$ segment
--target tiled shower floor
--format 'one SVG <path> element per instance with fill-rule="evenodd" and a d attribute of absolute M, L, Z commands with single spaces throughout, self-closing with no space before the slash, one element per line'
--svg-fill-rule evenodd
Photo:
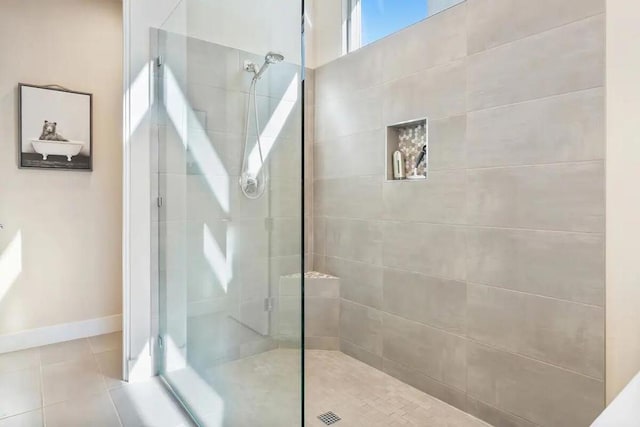
<path fill-rule="evenodd" d="M 306 390 L 305 427 L 318 427 L 325 426 L 316 416 L 331 411 L 343 419 L 332 425 L 339 427 L 383 427 L 404 426 L 437 427 L 488 427 L 485 423 L 339 351 L 306 350 Z M 277 349 L 217 366 L 196 377 L 187 375 L 182 378 L 181 389 L 202 389 L 201 379 L 205 381 L 214 393 L 223 398 L 224 426 L 294 427 L 298 418 L 299 384 L 299 354 L 297 350 Z M 206 408 L 214 406 L 216 398 L 212 398 L 200 408 L 202 417 L 207 426 L 220 427 L 220 418 L 206 415 Z M 198 397 L 202 405 L 202 391 Z"/>
<path fill-rule="evenodd" d="M 478 427 L 487 427 L 487 424 L 390 376 L 342 353 L 333 351 L 313 351 L 307 352 L 307 426 L 324 426 L 315 416 L 331 410 L 343 419 L 336 426 L 359 426 L 374 427 L 381 426 Z"/>
<path fill-rule="evenodd" d="M 111 334 L 12 353 L 0 355 L 0 427 L 62 426 L 66 427 L 123 426 L 188 426 L 192 424 L 158 379 L 128 385 L 117 379 L 120 372 L 121 334 Z M 310 350 L 306 354 L 306 427 L 325 426 L 316 416 L 331 410 L 342 418 L 334 427 L 379 426 L 486 427 L 486 424 L 383 373 L 339 352 Z M 196 376 L 182 376 L 186 380 L 199 382 L 194 405 L 209 408 L 216 404 L 222 405 L 226 421 L 222 425 L 218 416 L 205 417 L 208 425 L 238 427 L 295 427 L 297 418 L 295 414 L 299 397 L 299 351 L 279 349 L 219 365 Z M 217 402 L 202 397 L 207 393 L 223 397 Z M 180 377 L 181 371 L 173 373 Z"/>

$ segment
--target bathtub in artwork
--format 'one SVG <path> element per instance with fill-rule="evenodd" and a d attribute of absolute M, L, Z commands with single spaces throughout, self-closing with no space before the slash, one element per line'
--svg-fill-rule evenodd
<path fill-rule="evenodd" d="M 74 141 L 54 141 L 36 140 L 31 140 L 33 148 L 35 151 L 43 156 L 43 160 L 47 160 L 48 155 L 62 155 L 67 157 L 67 161 L 71 161 L 72 157 L 79 154 L 84 146 L 84 142 Z"/>

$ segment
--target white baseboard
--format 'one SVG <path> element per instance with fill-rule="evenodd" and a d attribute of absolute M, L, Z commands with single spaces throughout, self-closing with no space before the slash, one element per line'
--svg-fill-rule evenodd
<path fill-rule="evenodd" d="M 22 331 L 12 334 L 4 335 L 0 335 L 0 354 L 15 351 L 82 338 L 90 337 L 122 330 L 122 315 L 114 315 L 110 316 L 69 323 L 61 324 L 40 328 Z"/>

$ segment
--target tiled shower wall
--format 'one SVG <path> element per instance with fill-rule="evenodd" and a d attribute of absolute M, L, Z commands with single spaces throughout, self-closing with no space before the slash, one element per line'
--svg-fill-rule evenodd
<path fill-rule="evenodd" d="M 604 0 L 469 0 L 459 5 L 316 70 L 313 211 L 313 268 L 341 277 L 341 350 L 359 359 L 498 426 L 587 426 L 604 406 Z M 430 120 L 430 173 L 427 182 L 384 182 L 384 126 L 425 116 Z"/>

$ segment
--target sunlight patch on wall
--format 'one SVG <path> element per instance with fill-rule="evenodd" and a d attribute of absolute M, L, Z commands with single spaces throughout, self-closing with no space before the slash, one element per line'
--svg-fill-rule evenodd
<path fill-rule="evenodd" d="M 22 238 L 21 231 L 18 231 L 12 240 L 2 253 L 0 256 L 0 302 L 20 275 L 22 271 Z"/>
<path fill-rule="evenodd" d="M 149 82 L 150 78 L 151 62 L 147 62 L 140 72 L 138 74 L 128 89 L 124 99 L 130 99 L 130 135 L 134 132 L 143 120 L 150 108 L 150 87 Z"/>

